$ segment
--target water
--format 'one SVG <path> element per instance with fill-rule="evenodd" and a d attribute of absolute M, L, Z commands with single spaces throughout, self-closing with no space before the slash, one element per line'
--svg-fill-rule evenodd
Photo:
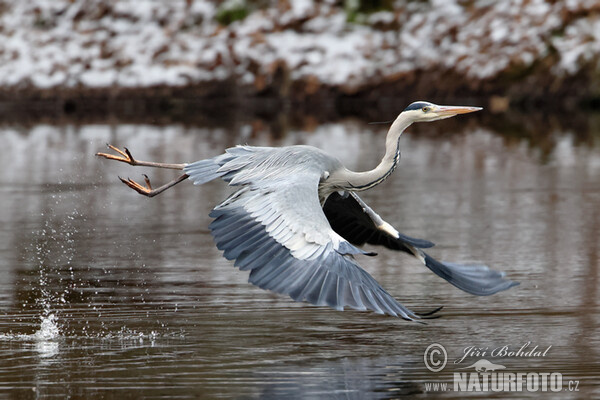
<path fill-rule="evenodd" d="M 226 127 L 162 126 L 115 124 L 2 126 L 0 183 L 0 396 L 8 398 L 156 398 L 367 398 L 428 397 L 426 383 L 453 382 L 453 374 L 483 357 L 514 372 L 561 372 L 565 389 L 569 381 L 579 381 L 578 392 L 549 393 L 557 398 L 600 397 L 600 317 L 598 284 L 600 260 L 600 133 L 591 126 L 583 136 L 562 130 L 513 135 L 465 120 L 418 126 L 402 138 L 403 154 L 399 169 L 388 181 L 362 196 L 376 211 L 405 234 L 429 239 L 438 244 L 430 254 L 447 261 L 482 261 L 505 272 L 521 286 L 485 299 L 467 295 L 436 277 L 410 257 L 381 249 L 377 258 L 360 257 L 360 263 L 404 305 L 421 312 L 443 305 L 442 316 L 423 325 L 370 313 L 338 312 L 293 301 L 248 285 L 246 273 L 235 270 L 214 246 L 208 231 L 208 211 L 230 192 L 222 183 L 212 182 L 199 188 L 185 182 L 153 199 L 142 198 L 118 182 L 117 175 L 139 179 L 145 171 L 156 185 L 178 176 L 174 171 L 145 170 L 94 158 L 107 142 L 128 148 L 140 159 L 181 163 L 211 156 L 236 143 L 263 145 L 313 144 L 334 153 L 351 169 L 373 168 L 382 152 L 385 127 L 349 120 L 326 124 L 311 123 L 273 138 L 261 122 L 237 122 Z M 435 342 L 445 346 L 449 364 L 438 374 L 426 369 L 423 358 L 426 348 Z M 489 357 L 491 350 L 505 346 L 515 350 L 528 343 L 548 351 L 545 357 Z M 454 364 L 471 345 L 488 352 Z M 539 393 L 520 392 L 502 393 L 502 397 L 539 397 Z M 437 396 L 463 398 L 470 393 L 449 391 Z"/>

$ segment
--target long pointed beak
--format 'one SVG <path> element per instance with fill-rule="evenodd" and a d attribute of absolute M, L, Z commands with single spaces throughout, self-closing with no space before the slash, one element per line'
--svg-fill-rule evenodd
<path fill-rule="evenodd" d="M 439 106 L 433 111 L 438 115 L 442 117 L 450 117 L 455 115 L 469 113 L 477 111 L 482 110 L 482 107 L 457 106 Z"/>

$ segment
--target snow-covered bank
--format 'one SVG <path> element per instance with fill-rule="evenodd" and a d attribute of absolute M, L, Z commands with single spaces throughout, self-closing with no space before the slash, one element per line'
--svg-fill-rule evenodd
<path fill-rule="evenodd" d="M 599 97 L 600 21 L 600 3 L 595 0 L 546 1 L 542 0 L 431 0 L 427 2 L 395 1 L 393 9 L 363 14 L 360 23 L 349 23 L 348 1 L 285 0 L 265 2 L 269 7 L 253 7 L 242 0 L 224 2 L 229 6 L 247 7 L 248 16 L 227 25 L 218 23 L 218 14 L 223 12 L 223 2 L 194 0 L 36 0 L 22 1 L 0 0 L 0 90 L 13 92 L 27 91 L 127 89 L 198 86 L 226 82 L 251 94 L 271 89 L 280 96 L 307 96 L 328 87 L 345 94 L 352 94 L 382 85 L 398 83 L 393 89 L 411 88 L 424 95 L 429 90 L 461 90 L 519 96 L 519 87 L 538 88 L 540 93 L 567 92 L 574 96 Z M 565 88 L 574 80 L 582 81 L 583 94 Z"/>

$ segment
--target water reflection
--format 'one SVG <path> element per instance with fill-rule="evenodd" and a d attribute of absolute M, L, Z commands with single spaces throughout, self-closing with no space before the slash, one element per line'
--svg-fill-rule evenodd
<path fill-rule="evenodd" d="M 290 393 L 297 394 L 291 398 L 317 398 L 322 397 L 346 399 L 361 399 L 365 398 L 384 399 L 412 396 L 424 393 L 422 382 L 411 381 L 405 370 L 415 369 L 420 360 L 416 358 L 412 360 L 382 357 L 373 359 L 369 358 L 344 358 L 339 360 L 295 366 L 283 365 L 248 374 L 247 379 L 258 382 L 258 391 L 261 398 L 276 399 L 289 396 Z"/>
<path fill-rule="evenodd" d="M 364 199 L 392 224 L 408 235 L 428 238 L 438 244 L 431 252 L 443 260 L 460 261 L 482 260 L 522 283 L 517 289 L 485 299 L 468 296 L 429 273 L 414 260 L 388 251 L 360 261 L 399 301 L 419 311 L 445 305 L 442 318 L 423 326 L 360 312 L 339 312 L 296 303 L 248 285 L 246 273 L 235 270 L 213 245 L 207 227 L 209 210 L 230 192 L 217 181 L 200 188 L 183 184 L 151 200 L 128 191 L 115 176 L 138 178 L 142 172 L 148 172 L 156 184 L 173 178 L 173 171 L 150 171 L 98 160 L 91 155 L 109 143 L 128 146 L 137 158 L 180 163 L 210 157 L 239 142 L 260 145 L 312 144 L 336 154 L 350 169 L 371 169 L 382 155 L 385 127 L 347 120 L 328 124 L 310 123 L 274 138 L 266 124 L 254 121 L 235 123 L 227 128 L 203 128 L 178 125 L 37 125 L 30 128 L 3 127 L 0 157 L 10 168 L 0 168 L 0 359 L 1 387 L 18 396 L 34 389 L 38 395 L 72 395 L 85 397 L 157 395 L 191 397 L 291 397 L 390 398 L 424 393 L 424 382 L 451 378 L 451 371 L 441 377 L 427 372 L 422 362 L 423 350 L 433 342 L 443 343 L 456 358 L 466 346 L 518 346 L 527 341 L 554 347 L 547 360 L 506 360 L 507 367 L 529 371 L 554 370 L 581 381 L 581 389 L 589 395 L 600 393 L 598 268 L 600 263 L 600 152 L 597 129 L 584 138 L 567 132 L 548 131 L 537 134 L 551 139 L 551 147 L 520 136 L 500 135 L 486 125 L 449 123 L 417 126 L 402 138 L 403 155 L 399 170 L 379 188 L 365 193 Z"/>

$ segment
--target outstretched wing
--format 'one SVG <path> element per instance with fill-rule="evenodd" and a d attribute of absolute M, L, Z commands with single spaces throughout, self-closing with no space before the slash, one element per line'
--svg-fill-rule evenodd
<path fill-rule="evenodd" d="M 364 253 L 337 234 L 330 226 L 322 210 L 318 196 L 318 185 L 321 172 L 308 170 L 262 180 L 258 183 L 248 183 L 212 211 L 211 215 L 214 219 L 210 226 L 211 231 L 218 248 L 224 251 L 226 259 L 235 259 L 235 265 L 242 270 L 251 270 L 249 281 L 261 288 L 288 295 L 297 301 L 307 301 L 316 305 L 326 305 L 342 311 L 346 306 L 360 310 L 370 310 L 411 320 L 420 318 L 399 303 L 355 262 L 353 254 Z"/>
<path fill-rule="evenodd" d="M 377 245 L 382 245 L 388 248 L 406 252 L 415 256 L 433 272 L 458 288 L 471 294 L 482 296 L 491 295 L 519 284 L 518 283 L 504 278 L 504 272 L 495 271 L 484 265 L 467 265 L 437 261 L 420 249 L 434 246 L 431 242 L 421 239 L 412 238 L 401 234 L 378 215 L 354 193 L 343 195 L 335 193 L 330 195 L 324 206 L 324 212 L 333 229 L 352 244 L 359 245 L 366 243 Z"/>

